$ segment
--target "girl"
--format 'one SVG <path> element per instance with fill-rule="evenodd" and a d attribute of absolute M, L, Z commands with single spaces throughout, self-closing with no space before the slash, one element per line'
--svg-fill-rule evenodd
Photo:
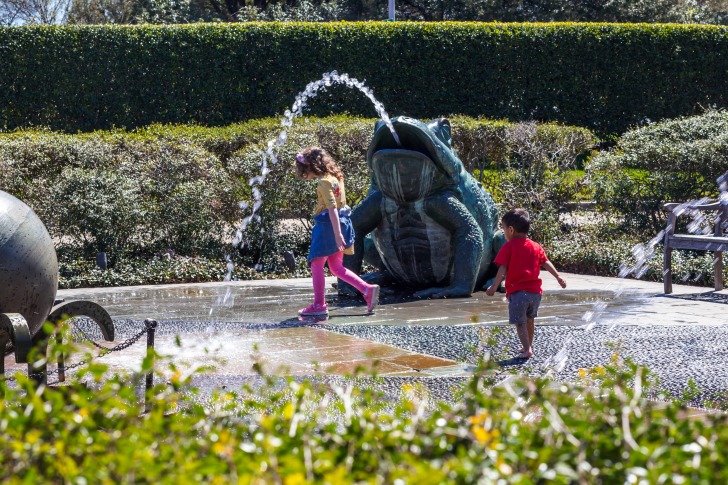
<path fill-rule="evenodd" d="M 343 174 L 341 170 L 328 152 L 318 147 L 307 147 L 296 155 L 296 168 L 297 176 L 304 180 L 318 179 L 317 190 L 317 205 L 315 211 L 311 248 L 308 257 L 308 262 L 311 268 L 314 293 L 314 303 L 299 311 L 300 316 L 328 316 L 328 309 L 325 300 L 325 287 L 324 264 L 328 261 L 330 271 L 336 276 L 354 287 L 361 292 L 367 304 L 368 312 L 372 312 L 378 303 L 379 285 L 369 285 L 357 275 L 343 266 L 343 254 L 353 254 L 354 231 L 350 216 L 351 210 L 346 204 Z"/>

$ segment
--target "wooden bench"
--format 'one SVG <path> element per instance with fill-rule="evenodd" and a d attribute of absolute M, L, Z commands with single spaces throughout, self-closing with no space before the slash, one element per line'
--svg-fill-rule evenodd
<path fill-rule="evenodd" d="M 715 257 L 714 262 L 714 286 L 716 291 L 723 290 L 723 270 L 722 255 L 723 251 L 728 251 L 728 235 L 726 235 L 725 227 L 728 222 L 728 204 L 719 202 L 690 205 L 675 203 L 666 203 L 663 207 L 668 213 L 668 218 L 664 236 L 664 294 L 672 294 L 672 273 L 671 262 L 673 249 L 682 249 L 712 251 Z M 677 218 L 680 214 L 676 214 L 676 208 L 680 212 L 684 209 L 707 211 L 717 211 L 713 235 L 675 234 L 675 230 Z"/>

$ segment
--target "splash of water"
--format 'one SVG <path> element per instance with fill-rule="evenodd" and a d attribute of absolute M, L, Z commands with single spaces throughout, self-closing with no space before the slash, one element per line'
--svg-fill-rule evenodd
<path fill-rule="evenodd" d="M 278 163 L 276 149 L 284 145 L 288 139 L 288 131 L 293 124 L 295 118 L 302 116 L 304 109 L 307 108 L 309 99 L 315 98 L 320 92 L 326 92 L 329 87 L 338 84 L 358 90 L 371 100 L 378 115 L 390 130 L 397 145 L 401 145 L 400 140 L 382 103 L 375 98 L 373 91 L 362 82 L 344 73 L 340 75 L 336 70 L 323 74 L 321 79 L 308 83 L 304 90 L 297 94 L 290 109 L 286 110 L 280 122 L 282 129 L 277 137 L 267 142 L 265 151 L 261 153 L 260 168 L 260 173 L 249 179 L 248 183 L 251 187 L 252 203 L 243 201 L 238 204 L 242 211 L 250 209 L 250 213 L 243 218 L 236 232 L 232 242 L 233 247 L 238 247 L 243 243 L 245 231 L 252 221 L 260 221 L 260 217 L 257 213 L 262 204 L 262 197 L 261 188 L 271 170 L 270 166 Z M 234 267 L 230 254 L 225 256 L 227 273 L 223 281 L 231 281 Z M 227 296 L 221 301 L 217 302 L 216 306 L 225 306 L 227 302 Z"/>

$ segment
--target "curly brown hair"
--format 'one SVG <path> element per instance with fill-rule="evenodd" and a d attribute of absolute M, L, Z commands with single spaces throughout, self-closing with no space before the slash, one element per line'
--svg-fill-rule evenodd
<path fill-rule="evenodd" d="M 331 155 L 321 147 L 306 147 L 298 153 L 304 157 L 302 162 L 296 162 L 296 173 L 299 178 L 306 179 L 308 174 L 311 173 L 318 177 L 328 174 L 333 176 L 343 183 L 344 178 L 343 173 Z"/>

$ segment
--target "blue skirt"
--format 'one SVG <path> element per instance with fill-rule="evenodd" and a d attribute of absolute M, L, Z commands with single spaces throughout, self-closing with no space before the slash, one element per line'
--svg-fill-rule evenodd
<path fill-rule="evenodd" d="M 315 215 L 314 220 L 315 224 L 313 228 L 311 245 L 307 260 L 309 265 L 313 259 L 332 255 L 339 252 L 334 235 L 332 224 L 327 210 Z M 349 248 L 354 242 L 354 229 L 351 220 L 351 209 L 344 208 L 339 210 L 339 218 L 341 230 L 346 248 Z"/>

